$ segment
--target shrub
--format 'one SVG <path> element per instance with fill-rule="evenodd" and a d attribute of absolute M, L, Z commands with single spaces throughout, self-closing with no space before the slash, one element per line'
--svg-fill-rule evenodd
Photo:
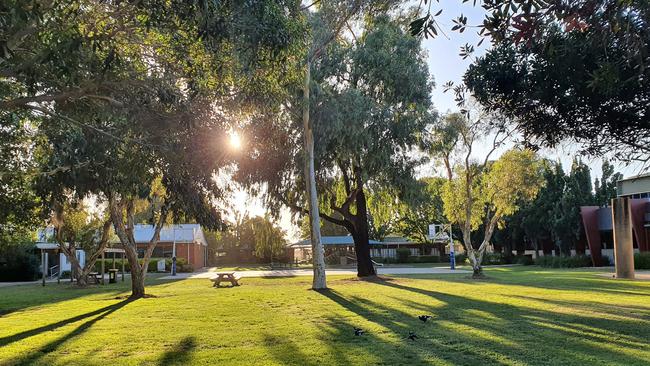
<path fill-rule="evenodd" d="M 194 270 L 193 266 L 189 264 L 183 264 L 179 266 L 177 266 L 177 271 L 182 273 L 186 273 L 193 272 Z"/>
<path fill-rule="evenodd" d="M 486 253 L 484 256 L 482 264 L 485 265 L 496 265 L 503 264 L 505 263 L 505 259 L 502 253 Z"/>
<path fill-rule="evenodd" d="M 550 256 L 546 255 L 547 256 L 541 256 L 536 258 L 534 263 L 542 267 L 553 267 L 554 256 Z"/>
<path fill-rule="evenodd" d="M 634 265 L 635 269 L 650 269 L 650 252 L 644 252 L 642 253 L 635 253 L 634 258 Z"/>
<path fill-rule="evenodd" d="M 440 256 L 430 255 L 422 255 L 424 256 L 415 257 L 417 262 L 422 263 L 440 263 Z"/>
<path fill-rule="evenodd" d="M 2 253 L 0 253 L 0 282 L 23 281 L 32 281 L 37 280 L 40 276 L 40 262 L 37 255 L 33 254 L 31 244 L 12 245 L 4 247 Z"/>
<path fill-rule="evenodd" d="M 524 255 L 520 256 L 516 256 L 515 259 L 515 263 L 517 264 L 526 266 L 535 264 L 534 263 L 534 259 L 533 261 L 532 255 Z"/>
<path fill-rule="evenodd" d="M 163 258 L 151 258 L 149 262 L 147 272 L 157 272 L 157 262 Z M 180 271 L 180 267 L 189 264 L 185 258 L 177 258 L 176 265 L 177 263 L 177 271 L 181 272 Z M 104 258 L 105 270 L 112 268 L 113 262 L 112 258 Z M 164 258 L 165 261 L 165 271 L 170 272 L 171 270 L 172 258 Z M 95 264 L 94 271 L 99 272 L 101 271 L 101 259 L 98 259 Z M 115 259 L 115 269 L 121 270 L 122 263 L 122 259 Z M 130 272 L 130 265 L 127 259 L 125 257 L 124 262 L 125 268 L 125 272 Z M 139 259 L 140 264 L 143 264 L 143 259 Z"/>
<path fill-rule="evenodd" d="M 571 268 L 588 267 L 592 265 L 591 258 L 585 255 L 577 255 L 575 256 L 543 256 L 536 259 L 535 263 L 543 267 L 562 268 Z"/>
<path fill-rule="evenodd" d="M 406 248 L 399 248 L 396 250 L 397 258 L 397 262 L 400 263 L 408 263 L 410 255 L 410 249 Z"/>
<path fill-rule="evenodd" d="M 455 263 L 459 265 L 469 263 L 468 260 L 467 256 L 464 254 L 455 254 Z M 447 262 L 449 262 L 449 258 L 447 256 L 446 261 Z"/>

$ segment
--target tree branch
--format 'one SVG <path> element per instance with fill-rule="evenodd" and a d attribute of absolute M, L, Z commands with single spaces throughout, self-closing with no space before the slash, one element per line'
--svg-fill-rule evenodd
<path fill-rule="evenodd" d="M 146 264 L 150 259 L 157 244 L 160 240 L 160 232 L 166 221 L 169 212 L 169 208 L 172 202 L 168 202 L 165 198 L 165 202 L 161 208 L 160 215 L 158 220 L 155 226 L 154 233 L 150 241 L 147 246 L 144 257 L 144 263 Z M 146 268 L 144 265 L 142 269 Z"/>
<path fill-rule="evenodd" d="M 288 202 L 285 198 L 278 195 L 276 195 L 276 198 L 281 201 L 284 205 L 288 207 L 293 211 L 299 213 L 303 215 L 309 215 L 309 210 L 292 203 Z M 320 217 L 328 221 L 337 225 L 344 226 L 346 224 L 345 220 L 337 219 L 319 211 L 319 217 Z"/>
<path fill-rule="evenodd" d="M 346 24 L 351 17 L 359 11 L 362 2 L 358 0 L 355 1 L 350 10 L 333 28 L 333 29 L 329 36 L 325 38 L 321 44 L 311 50 L 313 50 L 308 55 L 307 62 L 311 63 L 319 57 L 325 47 L 333 40 L 337 37 L 340 32 L 341 28 Z"/>

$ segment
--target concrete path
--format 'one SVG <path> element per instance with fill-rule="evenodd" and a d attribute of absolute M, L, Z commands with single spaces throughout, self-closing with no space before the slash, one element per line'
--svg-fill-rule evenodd
<path fill-rule="evenodd" d="M 386 268 L 378 268 L 378 274 L 400 275 L 411 274 L 460 274 L 471 273 L 470 271 L 462 270 L 453 270 L 443 267 L 430 268 L 398 267 L 388 267 Z M 242 277 L 282 277 L 309 276 L 313 275 L 312 269 L 288 269 L 284 270 L 262 270 L 240 271 L 235 271 L 236 275 Z M 211 278 L 215 276 L 214 272 L 218 272 L 219 268 L 212 268 L 203 272 L 187 273 L 178 273 L 177 276 L 168 276 L 160 277 L 159 279 L 169 280 L 172 279 L 192 279 Z M 356 275 L 356 270 L 352 269 L 326 269 L 327 275 Z"/>

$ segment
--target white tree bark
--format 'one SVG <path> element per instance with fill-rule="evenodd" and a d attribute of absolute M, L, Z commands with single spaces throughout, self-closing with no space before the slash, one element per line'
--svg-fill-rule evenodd
<path fill-rule="evenodd" d="M 310 231 L 313 257 L 313 278 L 312 289 L 327 289 L 324 256 L 324 248 L 322 244 L 320 230 L 320 222 L 318 200 L 315 177 L 314 148 L 314 140 L 312 127 L 310 123 L 310 84 L 311 80 L 310 75 L 311 62 L 307 59 L 303 91 L 303 108 L 302 113 L 304 136 L 304 151 L 305 155 L 304 168 L 304 172 L 306 188 L 309 204 Z"/>

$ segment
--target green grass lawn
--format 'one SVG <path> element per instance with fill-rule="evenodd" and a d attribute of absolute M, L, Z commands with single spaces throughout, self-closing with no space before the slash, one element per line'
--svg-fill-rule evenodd
<path fill-rule="evenodd" d="M 370 282 L 340 276 L 328 278 L 331 289 L 322 293 L 309 290 L 311 278 L 244 279 L 242 287 L 213 289 L 209 280 L 162 281 L 151 277 L 148 293 L 157 296 L 130 302 L 123 300 L 128 283 L 81 290 L 51 283 L 45 288 L 35 285 L 0 288 L 0 364 L 83 365 L 129 364 L 138 365 L 202 364 L 207 365 L 398 365 L 402 364 L 477 365 L 648 365 L 650 358 L 650 281 L 618 281 L 598 276 L 594 271 L 543 270 L 537 267 L 488 268 L 489 279 L 478 281 L 467 279 L 463 275 L 413 276 Z M 431 314 L 434 318 L 425 325 L 415 317 L 420 314 Z M 354 337 L 353 326 L 364 328 L 369 333 L 360 337 Z M 421 338 L 413 342 L 404 338 L 412 330 Z"/>

